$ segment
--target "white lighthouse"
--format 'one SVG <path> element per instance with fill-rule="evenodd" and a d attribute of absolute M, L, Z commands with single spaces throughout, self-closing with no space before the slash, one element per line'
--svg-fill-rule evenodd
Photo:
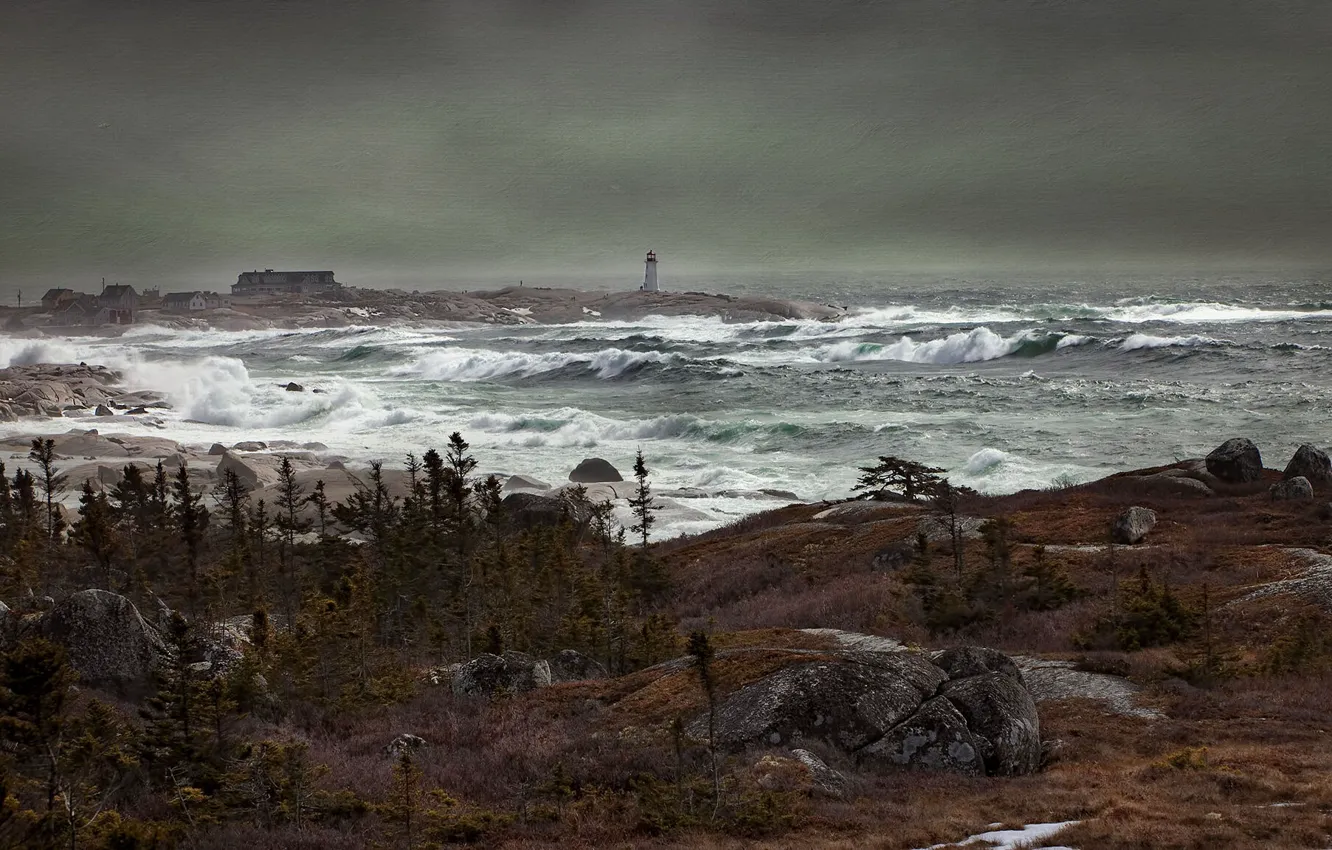
<path fill-rule="evenodd" d="M 659 291 L 657 276 L 657 259 L 654 251 L 649 251 L 646 256 L 645 265 L 645 275 L 642 287 L 642 291 L 649 292 L 655 292 Z"/>

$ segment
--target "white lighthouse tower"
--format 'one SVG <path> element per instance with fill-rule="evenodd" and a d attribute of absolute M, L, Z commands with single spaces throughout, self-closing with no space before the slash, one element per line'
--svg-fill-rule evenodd
<path fill-rule="evenodd" d="M 646 256 L 645 265 L 645 275 L 642 287 L 642 291 L 649 292 L 655 292 L 659 291 L 657 276 L 657 259 L 654 251 L 649 251 Z"/>

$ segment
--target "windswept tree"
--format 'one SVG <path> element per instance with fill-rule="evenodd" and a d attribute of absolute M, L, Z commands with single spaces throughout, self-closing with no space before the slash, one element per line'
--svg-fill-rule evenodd
<path fill-rule="evenodd" d="M 965 553 L 964 538 L 964 530 L 959 513 L 962 499 L 976 495 L 975 490 L 962 486 L 955 486 L 946 479 L 939 479 L 927 485 L 926 490 L 931 506 L 936 512 L 949 535 L 953 558 L 956 578 L 960 581 L 963 575 Z"/>
<path fill-rule="evenodd" d="M 289 619 L 294 617 L 298 606 L 300 594 L 296 563 L 296 538 L 310 529 L 310 522 L 301 515 L 308 500 L 296 478 L 294 469 L 289 457 L 283 456 L 279 467 L 274 522 L 279 534 L 279 595 L 284 613 Z"/>
<path fill-rule="evenodd" d="M 103 588 L 112 589 L 111 573 L 113 560 L 120 550 L 120 541 L 110 503 L 104 491 L 94 489 L 90 480 L 84 480 L 80 500 L 79 517 L 72 529 L 72 538 L 96 560 Z"/>
<path fill-rule="evenodd" d="M 642 449 L 638 448 L 634 468 L 635 486 L 634 495 L 627 501 L 636 521 L 630 527 L 631 532 L 640 536 L 643 549 L 647 549 L 649 545 L 649 533 L 656 520 L 655 513 L 660 509 L 651 493 L 649 478 L 649 471 L 646 466 Z"/>
<path fill-rule="evenodd" d="M 46 532 L 48 542 L 53 544 L 64 527 L 58 508 L 59 499 L 65 493 L 65 479 L 55 465 L 56 457 L 54 439 L 33 438 L 28 458 L 38 466 L 37 484 L 45 504 Z"/>
<path fill-rule="evenodd" d="M 938 483 L 945 470 L 890 456 L 880 456 L 878 465 L 859 468 L 862 473 L 852 491 L 861 492 L 863 498 L 882 499 L 892 492 L 909 501 L 914 501 L 929 492 L 930 487 Z"/>
<path fill-rule="evenodd" d="M 202 496 L 194 491 L 190 483 L 188 466 L 182 462 L 174 478 L 172 489 L 174 500 L 172 514 L 185 549 L 186 565 L 189 584 L 188 592 L 192 608 L 191 615 L 198 615 L 195 609 L 200 592 L 200 558 L 209 516 L 207 509 L 202 504 Z"/>

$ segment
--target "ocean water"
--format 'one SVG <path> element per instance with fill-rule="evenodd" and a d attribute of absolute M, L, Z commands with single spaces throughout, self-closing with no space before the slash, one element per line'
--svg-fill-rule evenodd
<path fill-rule="evenodd" d="M 888 453 L 944 467 L 955 482 L 996 493 L 1097 478 L 1112 472 L 1202 455 L 1227 438 L 1243 434 L 1257 441 L 1270 466 L 1281 466 L 1299 443 L 1328 444 L 1332 362 L 1332 299 L 1320 279 L 1271 276 L 972 280 L 791 277 L 691 280 L 689 288 L 804 298 L 851 308 L 843 321 L 728 323 L 709 317 L 650 317 L 635 322 L 582 322 L 564 325 L 363 327 L 310 331 L 178 332 L 142 325 L 119 339 L 0 337 L 0 363 L 87 361 L 124 370 L 132 387 L 165 390 L 174 406 L 162 430 L 131 418 L 35 421 L 4 426 L 11 433 L 93 426 L 105 431 L 164 433 L 190 444 L 282 439 L 324 442 L 334 454 L 399 464 L 405 454 L 443 445 L 450 431 L 462 431 L 484 471 L 523 474 L 559 484 L 582 457 L 603 456 L 627 474 L 641 446 L 658 491 L 670 492 L 658 536 L 700 531 L 780 503 L 762 490 L 786 490 L 807 501 L 847 496 L 861 465 Z M 294 380 L 323 394 L 285 392 L 280 385 Z"/>

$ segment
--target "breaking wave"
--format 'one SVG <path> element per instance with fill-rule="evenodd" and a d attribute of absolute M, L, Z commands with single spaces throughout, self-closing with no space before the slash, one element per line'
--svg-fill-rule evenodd
<path fill-rule="evenodd" d="M 643 352 L 612 348 L 590 353 L 531 353 L 459 348 L 432 351 L 412 363 L 389 370 L 389 374 L 400 377 L 417 377 L 427 380 L 469 382 L 515 377 L 524 378 L 575 367 L 588 371 L 603 379 L 619 377 L 650 364 L 677 363 L 685 360 L 677 355 L 650 351 Z"/>

